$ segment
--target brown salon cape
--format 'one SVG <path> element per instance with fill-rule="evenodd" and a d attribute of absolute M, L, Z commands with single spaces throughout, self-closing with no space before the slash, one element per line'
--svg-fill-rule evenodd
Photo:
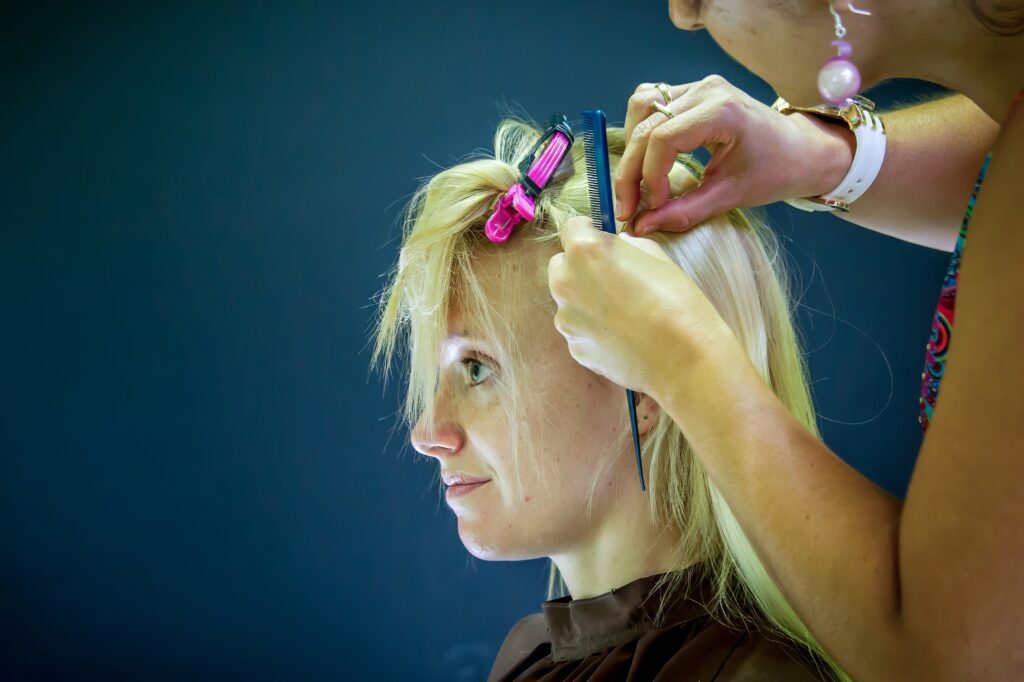
<path fill-rule="evenodd" d="M 713 592 L 710 582 L 695 577 L 692 567 L 683 577 L 693 583 L 670 600 L 659 626 L 653 620 L 665 595 L 655 589 L 659 575 L 645 577 L 594 598 L 575 600 L 566 597 L 543 603 L 542 612 L 526 616 L 511 629 L 497 657 L 488 680 L 494 682 L 558 680 L 712 682 L 799 682 L 829 680 L 824 664 L 817 664 L 805 650 L 776 636 L 731 629 L 714 620 L 704 606 Z"/>

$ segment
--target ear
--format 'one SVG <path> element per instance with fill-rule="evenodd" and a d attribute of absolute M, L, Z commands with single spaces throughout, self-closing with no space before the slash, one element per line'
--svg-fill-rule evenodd
<path fill-rule="evenodd" d="M 637 392 L 634 395 L 636 407 L 636 412 L 639 437 L 643 438 L 646 437 L 653 427 L 661 413 L 661 408 L 650 396 Z"/>

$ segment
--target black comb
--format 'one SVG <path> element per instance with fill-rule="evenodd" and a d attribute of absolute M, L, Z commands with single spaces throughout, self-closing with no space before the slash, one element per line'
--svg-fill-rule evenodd
<path fill-rule="evenodd" d="M 598 109 L 591 109 L 582 111 L 584 130 L 584 146 L 590 206 L 590 216 L 595 226 L 608 233 L 617 234 L 613 215 L 613 205 L 606 128 L 606 117 L 603 111 Z M 634 391 L 627 389 L 627 399 L 638 472 L 642 490 L 646 490 L 637 422 L 635 396 Z"/>

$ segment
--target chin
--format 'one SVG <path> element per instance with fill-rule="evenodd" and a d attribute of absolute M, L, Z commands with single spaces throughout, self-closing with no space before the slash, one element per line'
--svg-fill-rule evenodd
<path fill-rule="evenodd" d="M 814 106 L 822 102 L 822 98 L 816 87 L 782 87 L 774 88 L 777 94 L 792 105 L 796 106 L 807 107 Z"/>
<path fill-rule="evenodd" d="M 464 546 L 470 554 L 479 559 L 489 561 L 514 561 L 534 559 L 543 556 L 535 552 L 531 552 L 524 547 L 518 545 L 513 538 L 492 532 L 484 532 L 477 528 L 470 528 L 460 518 L 459 523 L 459 536 Z"/>
<path fill-rule="evenodd" d="M 671 22 L 676 28 L 681 29 L 687 28 L 687 25 L 678 18 L 676 10 L 676 4 L 677 0 L 669 0 L 668 7 L 669 5 L 669 14 Z"/>

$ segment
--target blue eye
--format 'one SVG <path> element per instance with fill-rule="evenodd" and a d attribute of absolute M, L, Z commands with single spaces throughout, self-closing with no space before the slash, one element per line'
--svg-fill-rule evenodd
<path fill-rule="evenodd" d="M 465 358 L 461 361 L 464 371 L 467 385 L 471 386 L 475 386 L 481 383 L 489 377 L 492 371 L 490 367 L 475 358 Z"/>

